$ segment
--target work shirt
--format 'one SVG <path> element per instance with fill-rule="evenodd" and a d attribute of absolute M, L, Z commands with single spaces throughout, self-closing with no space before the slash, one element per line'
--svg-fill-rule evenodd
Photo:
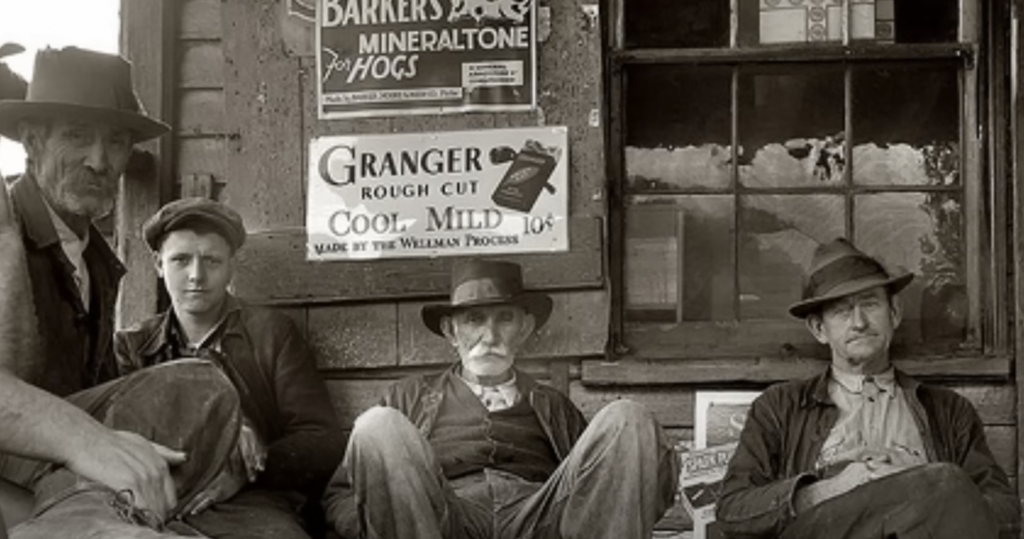
<path fill-rule="evenodd" d="M 42 354 L 37 360 L 27 381 L 58 396 L 66 396 L 112 379 L 118 375 L 113 352 L 114 315 L 119 282 L 124 273 L 124 267 L 96 229 L 90 225 L 88 242 L 82 246 L 81 257 L 83 270 L 77 271 L 82 282 L 88 282 L 88 302 L 83 302 L 82 287 L 75 281 L 76 266 L 69 256 L 57 229 L 60 219 L 53 219 L 34 177 L 27 173 L 11 186 L 10 195 L 22 234 L 31 283 L 37 326 L 47 334 L 42 341 Z"/>
<path fill-rule="evenodd" d="M 78 288 L 84 310 L 88 311 L 90 304 L 90 281 L 88 268 L 84 259 L 84 251 L 88 247 L 90 236 L 88 229 L 84 238 L 80 238 L 53 209 L 44 197 L 43 202 L 45 204 L 52 221 L 63 251 L 74 268 L 72 276 Z"/>
<path fill-rule="evenodd" d="M 481 401 L 490 412 L 496 412 L 510 408 L 518 402 L 520 394 L 516 382 L 516 376 L 514 371 L 511 379 L 496 386 L 485 386 L 471 381 L 467 379 L 460 373 L 458 377 Z"/>
<path fill-rule="evenodd" d="M 816 464 L 816 469 L 825 470 L 834 465 L 854 461 L 867 452 L 876 451 L 896 450 L 904 453 L 904 462 L 908 464 L 925 464 L 928 460 L 923 440 L 910 408 L 903 388 L 896 384 L 894 371 L 891 367 L 887 372 L 871 376 L 847 373 L 832 369 L 828 384 L 829 396 L 839 410 L 839 416 L 823 445 Z"/>

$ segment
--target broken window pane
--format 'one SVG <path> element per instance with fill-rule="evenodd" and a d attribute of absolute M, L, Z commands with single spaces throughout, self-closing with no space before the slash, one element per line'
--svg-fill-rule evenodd
<path fill-rule="evenodd" d="M 929 344 L 947 340 L 963 340 L 967 324 L 967 308 L 963 248 L 963 211 L 959 194 L 944 192 L 924 193 L 887 193 L 856 196 L 854 203 L 855 243 L 874 256 L 878 256 L 893 274 L 913 272 L 917 278 L 900 294 L 903 307 L 903 326 L 900 331 L 903 342 L 921 342 Z"/>
<path fill-rule="evenodd" d="M 726 68 L 696 70 L 692 68 L 667 68 L 660 66 L 638 66 L 630 68 L 627 74 L 626 135 L 625 164 L 628 189 L 633 192 L 654 192 L 693 188 L 725 189 L 731 185 L 731 127 L 730 106 L 731 71 Z"/>
<path fill-rule="evenodd" d="M 924 66 L 890 65 L 853 68 L 852 100 L 853 176 L 855 183 L 870 185 L 917 185 L 950 186 L 959 184 L 960 168 L 960 119 L 958 74 L 955 65 L 941 64 Z"/>
<path fill-rule="evenodd" d="M 845 235 L 845 198 L 840 195 L 759 195 L 741 197 L 739 247 L 740 319 L 776 319 L 788 317 L 787 307 L 801 298 L 801 281 L 817 245 Z"/>
<path fill-rule="evenodd" d="M 838 67 L 807 66 L 799 68 L 775 69 L 741 73 L 739 88 L 739 176 L 743 186 L 763 188 L 801 186 L 806 187 L 839 185 L 843 183 L 845 166 L 844 121 L 844 72 Z"/>

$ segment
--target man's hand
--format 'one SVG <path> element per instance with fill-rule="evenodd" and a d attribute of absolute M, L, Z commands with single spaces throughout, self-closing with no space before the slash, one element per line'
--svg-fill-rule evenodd
<path fill-rule="evenodd" d="M 238 448 L 245 466 L 246 474 L 249 482 L 255 482 L 259 474 L 264 470 L 267 453 L 266 448 L 253 428 L 245 422 L 242 427 L 239 437 Z"/>
<path fill-rule="evenodd" d="M 74 452 L 74 457 L 65 464 L 71 471 L 104 484 L 117 491 L 130 490 L 136 507 L 151 511 L 164 521 L 177 502 L 175 486 L 169 472 L 169 466 L 182 463 L 186 458 L 185 454 L 149 441 L 135 433 L 119 431 L 109 431 L 109 435 L 99 440 L 92 447 Z"/>

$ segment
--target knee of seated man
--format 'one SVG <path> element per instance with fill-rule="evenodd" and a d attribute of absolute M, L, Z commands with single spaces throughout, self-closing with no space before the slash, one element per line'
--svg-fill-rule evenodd
<path fill-rule="evenodd" d="M 916 470 L 932 488 L 941 490 L 971 488 L 976 487 L 968 474 L 959 466 L 955 464 L 946 462 L 937 462 L 935 463 L 929 463 L 921 466 Z"/>
<path fill-rule="evenodd" d="M 971 492 L 977 492 L 977 488 L 966 472 L 959 465 L 943 462 L 934 462 L 913 467 L 896 474 L 883 478 L 883 481 L 894 481 L 893 485 L 900 485 L 915 492 L 932 496 L 942 496 L 949 493 L 965 494 Z"/>
<path fill-rule="evenodd" d="M 653 417 L 643 405 L 627 399 L 621 399 L 607 405 L 597 414 L 591 422 L 592 425 L 598 425 L 606 428 L 613 427 L 619 429 L 640 429 L 653 423 Z"/>
<path fill-rule="evenodd" d="M 411 422 L 397 409 L 385 406 L 373 406 L 358 416 L 353 426 L 352 435 L 353 440 L 371 441 L 376 440 L 383 441 L 388 439 L 394 434 L 409 428 L 415 429 Z"/>

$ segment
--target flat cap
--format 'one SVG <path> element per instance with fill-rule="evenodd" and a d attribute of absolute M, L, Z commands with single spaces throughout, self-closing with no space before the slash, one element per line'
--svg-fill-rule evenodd
<path fill-rule="evenodd" d="M 246 233 L 241 216 L 234 210 L 220 202 L 200 197 L 177 199 L 165 205 L 145 222 L 142 230 L 145 241 L 153 251 L 157 251 L 165 235 L 173 231 L 188 227 L 198 222 L 206 223 L 225 238 L 235 251 L 245 243 Z"/>

